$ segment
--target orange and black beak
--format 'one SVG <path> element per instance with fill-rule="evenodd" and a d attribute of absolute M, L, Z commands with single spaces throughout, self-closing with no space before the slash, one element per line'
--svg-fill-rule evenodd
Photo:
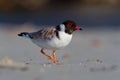
<path fill-rule="evenodd" d="M 77 26 L 74 28 L 77 30 L 83 30 L 81 27 Z"/>

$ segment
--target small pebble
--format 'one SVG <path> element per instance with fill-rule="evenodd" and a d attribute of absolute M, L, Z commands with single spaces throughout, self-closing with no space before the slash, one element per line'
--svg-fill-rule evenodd
<path fill-rule="evenodd" d="M 103 61 L 99 59 L 96 59 L 96 62 L 99 63 L 103 63 Z"/>

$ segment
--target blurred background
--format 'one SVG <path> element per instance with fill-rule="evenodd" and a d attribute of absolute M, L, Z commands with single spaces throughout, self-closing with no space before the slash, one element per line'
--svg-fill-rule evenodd
<path fill-rule="evenodd" d="M 0 0 L 0 24 L 18 24 L 31 23 L 39 26 L 40 25 L 55 25 L 60 23 L 64 21 L 64 20 L 71 19 L 76 21 L 79 25 L 83 25 L 88 28 L 89 26 L 90 28 L 94 26 L 95 27 L 101 26 L 105 27 L 105 26 L 110 29 L 111 25 L 113 27 L 114 25 L 114 29 L 118 27 L 120 24 L 120 8 L 119 10 L 120 5 L 120 1 L 118 0 Z"/>
<path fill-rule="evenodd" d="M 120 0 L 0 0 L 0 79 L 5 80 L 80 80 L 78 79 L 85 80 L 119 80 L 120 78 L 120 22 Z M 83 31 L 75 31 L 72 42 L 64 49 L 58 51 L 57 58 L 63 65 L 55 66 L 47 59 L 39 53 L 40 48 L 35 45 L 27 39 L 16 36 L 21 32 L 25 32 L 28 31 L 32 32 L 38 30 L 42 27 L 46 27 L 53 26 L 57 25 L 68 19 L 75 21 L 77 24 L 83 28 Z M 25 71 L 25 69 L 21 69 L 21 65 L 17 66 L 20 62 L 24 63 L 27 67 Z"/>

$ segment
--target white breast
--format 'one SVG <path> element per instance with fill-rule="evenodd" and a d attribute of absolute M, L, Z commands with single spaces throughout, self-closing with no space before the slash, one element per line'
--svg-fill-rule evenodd
<path fill-rule="evenodd" d="M 32 40 L 32 42 L 39 46 L 39 47 L 49 49 L 55 49 L 55 50 L 64 48 L 66 46 L 70 43 L 72 38 L 72 33 L 71 35 L 64 33 L 66 32 L 60 31 L 59 30 L 59 35 L 60 39 L 57 38 L 55 34 L 52 39 L 46 40 L 40 39 L 36 40 Z"/>
<path fill-rule="evenodd" d="M 56 37 L 53 38 L 51 42 L 53 45 L 54 43 L 54 46 L 58 49 L 64 48 L 66 46 L 71 42 L 72 36 L 72 35 L 67 34 L 64 32 L 60 31 L 59 34 L 60 39 L 59 39 Z"/>

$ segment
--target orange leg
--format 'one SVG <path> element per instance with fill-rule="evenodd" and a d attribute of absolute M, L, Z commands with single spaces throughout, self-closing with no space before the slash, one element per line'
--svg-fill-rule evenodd
<path fill-rule="evenodd" d="M 57 59 L 56 58 L 56 51 L 54 49 L 52 55 L 57 63 L 58 63 Z"/>
<path fill-rule="evenodd" d="M 56 56 L 55 50 L 53 51 L 52 56 L 51 56 L 47 54 L 43 51 L 44 49 L 43 50 L 42 48 L 40 52 L 51 60 L 53 63 L 58 64 L 58 61 L 56 59 L 55 54 Z"/>

